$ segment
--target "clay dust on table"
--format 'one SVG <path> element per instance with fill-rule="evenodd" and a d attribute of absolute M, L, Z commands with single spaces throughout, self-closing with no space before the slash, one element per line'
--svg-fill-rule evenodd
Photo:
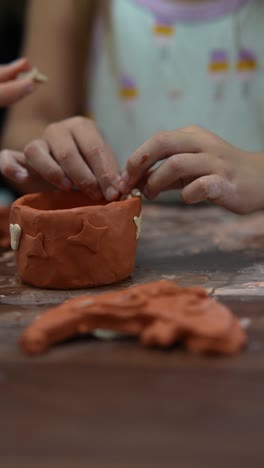
<path fill-rule="evenodd" d="M 234 214 L 216 206 L 191 208 L 163 206 L 161 211 L 160 206 L 155 205 L 151 206 L 148 205 L 145 213 L 143 238 L 150 240 L 172 237 L 177 231 L 177 245 L 184 250 L 190 251 L 195 254 L 205 250 L 210 246 L 222 251 L 240 251 L 246 249 L 264 249 L 264 239 L 263 235 L 264 225 L 264 213 L 259 212 L 244 216 Z M 191 247 L 190 246 L 195 236 L 195 245 Z"/>

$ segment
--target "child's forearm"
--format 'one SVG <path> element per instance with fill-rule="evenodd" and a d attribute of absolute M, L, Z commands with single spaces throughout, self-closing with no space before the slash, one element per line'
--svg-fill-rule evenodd
<path fill-rule="evenodd" d="M 1 143 L 1 149 L 11 148 L 17 151 L 23 151 L 23 150 L 27 143 L 33 139 L 38 138 L 43 132 L 48 122 L 43 118 L 36 119 L 34 116 L 32 119 L 27 119 L 23 120 L 10 114 L 6 122 L 3 133 Z"/>

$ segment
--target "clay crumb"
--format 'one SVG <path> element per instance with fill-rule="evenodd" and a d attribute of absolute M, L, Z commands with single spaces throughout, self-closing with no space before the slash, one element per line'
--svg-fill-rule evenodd
<path fill-rule="evenodd" d="M 251 323 L 251 319 L 246 317 L 245 317 L 241 319 L 240 320 L 240 324 L 243 329 L 248 329 L 250 327 Z"/>
<path fill-rule="evenodd" d="M 147 153 L 142 156 L 140 164 L 142 165 L 146 164 L 145 163 L 149 158 L 150 154 L 148 153 Z"/>
<path fill-rule="evenodd" d="M 162 275 L 162 277 L 163 279 L 172 280 L 172 281 L 177 279 L 177 275 Z"/>
<path fill-rule="evenodd" d="M 90 299 L 86 299 L 84 300 L 80 303 L 80 307 L 84 307 L 89 306 L 93 304 L 94 304 L 94 300 Z"/>
<path fill-rule="evenodd" d="M 14 258 L 14 253 L 11 251 L 7 251 L 9 252 L 5 252 L 2 257 L 5 261 L 10 259 L 13 258 Z"/>

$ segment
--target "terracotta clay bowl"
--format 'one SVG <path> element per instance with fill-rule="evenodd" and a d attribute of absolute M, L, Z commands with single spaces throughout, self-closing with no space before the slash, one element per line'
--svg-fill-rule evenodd
<path fill-rule="evenodd" d="M 37 287 L 57 289 L 80 288 L 110 284 L 127 278 L 134 271 L 137 240 L 140 231 L 141 213 L 141 198 L 137 196 L 131 196 L 125 200 L 108 203 L 106 201 L 95 204 L 87 196 L 77 192 L 64 193 L 60 192 L 47 192 L 27 195 L 16 200 L 11 209 L 10 222 L 11 246 L 16 252 L 16 260 L 18 273 L 23 282 Z"/>

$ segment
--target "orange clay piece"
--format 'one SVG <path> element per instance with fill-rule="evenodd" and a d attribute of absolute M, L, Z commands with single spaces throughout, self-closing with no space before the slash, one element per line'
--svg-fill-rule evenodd
<path fill-rule="evenodd" d="M 52 345 L 79 334 L 91 332 L 96 329 L 106 329 L 139 337 L 143 345 L 167 348 L 178 342 L 182 342 L 186 348 L 195 353 L 229 355 L 237 353 L 246 345 L 247 337 L 239 322 L 225 306 L 219 303 L 208 295 L 205 289 L 199 287 L 185 288 L 177 286 L 174 282 L 162 280 L 156 282 L 135 286 L 119 291 L 97 295 L 87 295 L 71 299 L 59 306 L 51 309 L 42 315 L 25 331 L 20 340 L 20 345 L 25 354 L 32 355 L 43 353 Z"/>
<path fill-rule="evenodd" d="M 7 248 L 10 246 L 9 222 L 10 211 L 10 207 L 6 206 L 2 206 L 4 207 L 0 207 L 0 247 Z"/>

